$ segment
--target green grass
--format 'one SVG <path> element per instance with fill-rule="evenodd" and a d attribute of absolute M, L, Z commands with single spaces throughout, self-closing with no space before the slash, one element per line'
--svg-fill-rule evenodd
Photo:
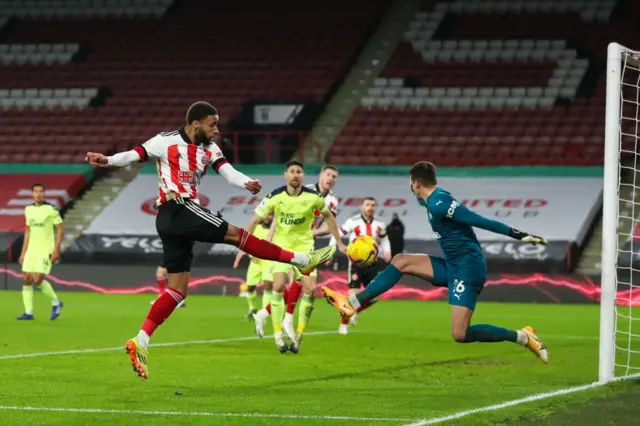
<path fill-rule="evenodd" d="M 123 349 L 97 352 L 4 359 L 7 355 L 103 348 L 121 347 L 126 339 L 135 335 L 149 308 L 150 295 L 107 295 L 80 293 L 61 293 L 66 305 L 60 318 L 52 323 L 48 318 L 50 307 L 40 294 L 36 294 L 36 322 L 17 322 L 14 317 L 21 313 L 20 292 L 0 292 L 0 406 L 224 413 L 258 413 L 257 417 L 213 417 L 29 411 L 0 409 L 3 424 L 41 425 L 76 424 L 109 425 L 129 424 L 178 425 L 222 424 L 333 425 L 353 424 L 353 421 L 322 418 L 328 416 L 404 419 L 429 419 L 595 381 L 597 377 L 599 309 L 595 306 L 480 303 L 473 322 L 487 322 L 512 328 L 534 325 L 549 348 L 550 364 L 544 365 L 525 350 L 511 343 L 459 345 L 449 338 L 450 307 L 442 302 L 384 301 L 362 315 L 360 325 L 348 336 L 337 335 L 337 313 L 319 299 L 308 332 L 326 331 L 330 334 L 306 336 L 299 355 L 277 353 L 272 339 L 253 339 L 253 325 L 244 319 L 246 300 L 234 297 L 190 296 L 187 309 L 179 309 L 156 333 L 151 343 L 186 342 L 180 345 L 150 348 L 150 380 L 141 383 L 132 370 Z M 565 413 L 588 402 L 629 392 L 631 384 L 619 384 L 457 419 L 449 424 L 520 424 L 521 419 L 553 420 L 554 413 Z M 375 422 L 364 420 L 356 424 L 405 424 L 404 420 Z M 265 417 L 260 415 L 320 416 L 314 419 Z M 235 339 L 245 337 L 249 339 L 195 344 L 188 341 Z"/>

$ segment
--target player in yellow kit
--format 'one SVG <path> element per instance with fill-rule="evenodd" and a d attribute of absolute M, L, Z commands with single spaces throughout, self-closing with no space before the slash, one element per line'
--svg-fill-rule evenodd
<path fill-rule="evenodd" d="M 324 200 L 317 192 L 302 185 L 304 174 L 303 164 L 296 161 L 290 161 L 286 164 L 284 176 L 288 185 L 276 189 L 266 196 L 255 210 L 254 216 L 247 227 L 249 233 L 269 214 L 274 213 L 275 231 L 272 241 L 284 248 L 293 248 L 305 252 L 314 250 L 314 237 L 312 231 L 316 210 L 322 214 L 332 235 L 337 236 L 338 248 L 345 253 L 347 248 L 341 243 L 338 227 L 335 220 Z M 307 276 L 303 276 L 297 268 L 278 262 L 272 262 L 273 278 L 273 292 L 270 306 L 276 346 L 281 353 L 290 350 L 297 354 L 303 332 L 313 311 L 315 287 L 314 282 Z M 293 330 L 286 330 L 281 326 L 285 310 L 283 292 L 291 270 L 295 280 L 302 280 L 303 294 L 299 309 L 298 329 L 294 336 Z M 263 309 L 254 316 L 257 332 L 260 337 L 264 336 L 263 325 L 269 314 Z M 284 339 L 283 328 L 292 342 L 289 346 Z"/>
<path fill-rule="evenodd" d="M 273 277 L 270 266 L 271 262 L 267 260 L 263 260 L 250 256 L 250 263 L 247 271 L 245 283 L 247 287 L 247 299 L 249 307 L 247 318 L 252 320 L 254 315 L 257 311 L 257 307 L 256 303 L 257 295 L 256 289 L 258 284 L 263 284 L 263 300 L 262 298 L 263 307 L 269 304 L 272 291 Z M 273 220 L 273 213 L 265 216 L 255 228 L 253 232 L 254 236 L 261 239 L 266 240 Z M 241 259 L 245 253 L 239 249 L 233 265 L 234 269 L 238 267 Z"/>
<path fill-rule="evenodd" d="M 50 283 L 44 279 L 45 275 L 49 274 L 53 263 L 60 258 L 61 245 L 63 233 L 62 220 L 58 210 L 52 205 L 44 201 L 45 189 L 42 184 L 37 183 L 32 186 L 32 195 L 34 203 L 25 208 L 25 214 L 26 226 L 22 250 L 19 261 L 22 266 L 24 277 L 23 290 L 24 314 L 16 319 L 21 320 L 33 320 L 33 285 L 38 286 L 45 295 L 51 299 L 52 305 L 51 320 L 55 320 L 60 314 L 63 304 L 56 295 Z"/>

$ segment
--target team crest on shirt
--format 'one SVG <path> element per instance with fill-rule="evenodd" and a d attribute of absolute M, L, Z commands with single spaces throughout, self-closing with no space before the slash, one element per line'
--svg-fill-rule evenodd
<path fill-rule="evenodd" d="M 141 210 L 145 213 L 151 215 L 156 216 L 158 212 L 158 208 L 155 204 L 156 202 L 156 198 L 152 198 L 144 201 L 141 205 Z M 199 195 L 200 205 L 206 208 L 210 203 L 210 199 L 204 195 Z"/>
<path fill-rule="evenodd" d="M 209 156 L 205 155 L 203 155 L 201 159 L 202 164 L 206 167 L 206 166 L 209 162 Z"/>

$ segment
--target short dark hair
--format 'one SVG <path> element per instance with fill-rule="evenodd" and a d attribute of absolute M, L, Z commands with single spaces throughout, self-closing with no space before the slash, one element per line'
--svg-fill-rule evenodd
<path fill-rule="evenodd" d="M 337 167 L 330 164 L 327 164 L 322 167 L 320 172 L 322 173 L 323 172 L 326 170 L 332 170 L 336 172 L 337 174 L 338 170 Z"/>
<path fill-rule="evenodd" d="M 31 188 L 32 192 L 35 188 L 40 187 L 44 190 L 45 190 L 45 188 L 43 184 L 39 183 L 34 183 Z"/>
<path fill-rule="evenodd" d="M 195 121 L 200 121 L 209 116 L 215 115 L 219 114 L 217 110 L 214 106 L 207 102 L 203 101 L 199 101 L 194 103 L 189 107 L 186 116 L 187 125 Z"/>
<path fill-rule="evenodd" d="M 362 201 L 362 203 L 363 205 L 365 201 L 372 201 L 376 203 L 377 205 L 377 202 L 375 198 L 371 196 L 369 196 L 365 197 Z"/>
<path fill-rule="evenodd" d="M 410 170 L 410 174 L 411 180 L 415 180 L 419 181 L 422 185 L 427 186 L 433 186 L 437 185 L 436 167 L 433 163 L 424 161 L 413 164 Z"/>
<path fill-rule="evenodd" d="M 287 162 L 285 166 L 285 170 L 288 170 L 290 167 L 295 166 L 299 166 L 303 171 L 304 169 L 304 164 L 299 161 L 295 160 L 291 160 Z"/>

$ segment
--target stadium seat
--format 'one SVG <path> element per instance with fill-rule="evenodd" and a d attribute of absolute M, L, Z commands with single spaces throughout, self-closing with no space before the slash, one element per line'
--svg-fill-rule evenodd
<path fill-rule="evenodd" d="M 362 108 L 356 111 L 335 145 L 353 144 L 356 137 L 370 138 L 378 129 L 364 120 L 365 115 L 372 116 L 384 105 L 384 114 L 396 123 L 393 131 L 405 137 L 418 133 L 440 138 L 437 148 L 425 140 L 412 138 L 415 143 L 432 147 L 431 153 L 449 164 L 456 163 L 456 149 L 439 147 L 460 146 L 459 138 L 467 139 L 467 152 L 461 151 L 457 164 L 543 164 L 602 164 L 604 112 L 604 77 L 600 68 L 592 68 L 589 83 L 582 87 L 590 67 L 604 59 L 608 40 L 615 40 L 628 46 L 640 45 L 640 37 L 632 29 L 637 27 L 634 17 L 640 12 L 640 4 L 629 5 L 624 15 L 610 15 L 616 2 L 593 2 L 561 0 L 550 2 L 535 0 L 526 2 L 457 0 L 453 2 L 426 1 L 404 33 L 404 39 L 372 86 L 377 90 L 368 92 Z M 450 12 L 456 13 L 456 20 L 450 20 L 445 39 L 434 40 L 433 36 L 444 16 Z M 396 99 L 409 96 L 410 91 L 383 91 L 391 80 L 403 82 L 413 93 L 405 103 Z M 384 157 L 395 156 L 397 162 L 413 162 L 416 158 L 404 153 L 385 151 Z M 410 125 L 399 117 L 414 114 L 411 130 L 405 129 Z M 609 27 L 600 23 L 614 20 Z M 414 153 L 422 152 L 414 144 Z M 629 114 L 636 115 L 629 104 Z"/>
<path fill-rule="evenodd" d="M 322 103 L 337 79 L 347 72 L 354 56 L 386 7 L 386 0 L 342 2 L 333 0 L 308 5 L 292 0 L 260 4 L 244 0 L 216 5 L 213 27 L 210 14 L 201 13 L 211 5 L 207 0 L 189 0 L 168 11 L 173 0 L 140 0 L 125 2 L 39 0 L 36 4 L 0 0 L 0 14 L 17 18 L 5 34 L 0 49 L 0 125 L 11 141 L 19 141 L 26 136 L 55 137 L 69 134 L 84 138 L 85 144 L 113 136 L 112 151 L 116 146 L 128 148 L 157 132 L 180 125 L 187 106 L 196 100 L 209 99 L 221 111 L 221 126 L 225 125 L 251 102 L 266 100 Z M 398 95 L 394 105 L 407 108 L 413 92 L 406 89 L 402 77 L 384 80 L 384 86 Z M 12 125 L 24 112 L 38 110 L 38 117 L 44 124 L 41 128 L 27 129 Z M 196 28 L 211 28 L 211 37 L 204 37 Z M 362 101 L 363 109 L 379 104 L 373 97 L 370 102 Z M 92 99 L 100 96 L 104 106 L 93 107 Z M 340 18 L 325 11 L 340 9 Z M 143 126 L 131 128 L 133 117 Z M 384 100 L 381 105 L 392 106 L 392 100 Z M 11 159 L 28 159 L 12 154 Z M 204 54 L 194 56 L 196 50 Z"/>

